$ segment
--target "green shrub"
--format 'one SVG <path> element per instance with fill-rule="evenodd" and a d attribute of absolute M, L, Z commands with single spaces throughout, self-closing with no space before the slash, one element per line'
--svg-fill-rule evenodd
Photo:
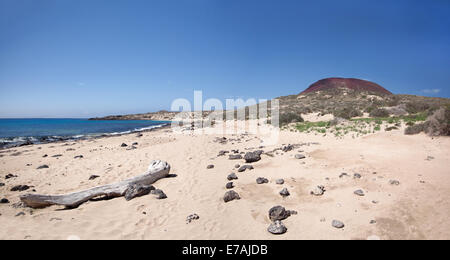
<path fill-rule="evenodd" d="M 370 117 L 389 117 L 389 113 L 386 109 L 382 109 L 379 108 L 375 109 L 370 113 Z"/>
<path fill-rule="evenodd" d="M 300 122 L 304 122 L 304 120 L 301 116 L 301 115 L 293 113 L 286 113 L 281 115 L 280 116 L 280 125 L 284 125 L 292 123 Z"/>
<path fill-rule="evenodd" d="M 425 123 L 419 123 L 421 124 L 417 124 L 407 127 L 405 130 L 405 135 L 415 135 L 425 131 L 426 125 Z"/>
<path fill-rule="evenodd" d="M 336 111 L 333 113 L 335 117 L 346 119 L 350 119 L 354 117 L 358 117 L 363 115 L 362 112 L 356 109 L 350 107 L 346 107 L 346 108 Z"/>

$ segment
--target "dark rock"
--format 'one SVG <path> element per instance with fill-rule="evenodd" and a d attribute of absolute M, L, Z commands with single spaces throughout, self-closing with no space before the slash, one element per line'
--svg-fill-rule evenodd
<path fill-rule="evenodd" d="M 238 164 L 237 164 L 234 166 L 236 169 L 241 167 L 240 166 L 239 164 Z"/>
<path fill-rule="evenodd" d="M 296 154 L 295 157 L 297 159 L 305 159 L 306 157 L 304 155 L 300 154 Z"/>
<path fill-rule="evenodd" d="M 254 168 L 253 166 L 249 165 L 245 165 L 241 166 L 238 170 L 238 172 L 243 172 L 247 170 L 247 169 L 249 170 L 253 170 Z"/>
<path fill-rule="evenodd" d="M 11 174 L 10 174 L 7 174 L 5 177 L 5 179 L 15 178 L 19 176 Z"/>
<path fill-rule="evenodd" d="M 261 160 L 261 156 L 259 155 L 262 153 L 256 152 L 247 152 L 244 156 L 244 158 L 246 162 L 247 163 L 251 163 L 256 162 L 260 160 Z"/>
<path fill-rule="evenodd" d="M 354 191 L 354 194 L 360 196 L 365 196 L 364 191 L 363 191 L 359 189 L 359 190 Z"/>
<path fill-rule="evenodd" d="M 19 213 L 15 215 L 15 217 L 24 216 L 25 216 L 25 213 L 23 212 L 19 212 Z"/>
<path fill-rule="evenodd" d="M 400 183 L 398 180 L 391 180 L 388 182 L 392 185 L 393 185 L 397 186 L 401 184 Z"/>
<path fill-rule="evenodd" d="M 282 220 L 286 219 L 291 216 L 291 215 L 290 211 L 287 211 L 284 207 L 280 206 L 274 206 L 276 207 L 272 207 L 269 211 L 269 218 L 271 221 Z"/>
<path fill-rule="evenodd" d="M 135 136 L 137 137 L 142 137 L 143 135 L 144 134 L 140 133 Z"/>
<path fill-rule="evenodd" d="M 214 167 L 214 165 L 209 165 L 205 168 L 209 169 L 213 169 Z"/>
<path fill-rule="evenodd" d="M 370 224 L 376 224 L 378 222 L 376 220 L 372 220 L 371 219 Z"/>
<path fill-rule="evenodd" d="M 159 189 L 154 189 L 156 190 L 152 190 L 151 193 L 151 194 L 156 195 L 157 195 L 157 199 L 166 199 L 167 197 L 167 196 L 163 191 Z"/>
<path fill-rule="evenodd" d="M 199 218 L 199 216 L 198 215 L 194 213 L 194 214 L 189 215 L 186 220 L 186 224 L 188 224 L 192 222 L 194 220 L 198 220 Z"/>
<path fill-rule="evenodd" d="M 287 232 L 287 228 L 286 227 L 281 221 L 278 220 L 270 224 L 267 230 L 270 233 L 275 235 L 279 235 L 283 234 Z"/>
<path fill-rule="evenodd" d="M 332 226 L 339 229 L 343 228 L 345 226 L 344 223 L 338 220 L 333 220 L 332 222 Z"/>
<path fill-rule="evenodd" d="M 73 148 L 70 148 L 66 149 L 66 151 L 75 151 L 75 149 Z"/>
<path fill-rule="evenodd" d="M 101 176 L 95 175 L 91 175 L 89 178 L 89 180 L 93 180 L 100 177 Z"/>
<path fill-rule="evenodd" d="M 6 185 L 4 183 L 0 183 L 0 187 L 2 187 Z"/>
<path fill-rule="evenodd" d="M 64 155 L 60 154 L 56 154 L 58 155 L 54 155 L 51 157 L 57 158 L 58 157 L 62 157 Z"/>
<path fill-rule="evenodd" d="M 237 180 L 238 178 L 235 173 L 232 173 L 227 176 L 227 180 L 231 181 L 232 180 Z"/>
<path fill-rule="evenodd" d="M 276 182 L 276 184 L 281 185 L 283 185 L 285 181 L 283 180 L 285 179 L 277 179 Z"/>
<path fill-rule="evenodd" d="M 223 199 L 225 203 L 235 200 L 240 200 L 240 197 L 238 193 L 232 190 L 228 191 L 227 191 L 224 196 Z"/>
<path fill-rule="evenodd" d="M 233 182 L 228 182 L 226 185 L 226 189 L 230 189 L 234 188 Z"/>
<path fill-rule="evenodd" d="M 74 159 L 81 159 L 85 157 L 82 155 L 77 155 L 79 156 L 75 156 Z"/>
<path fill-rule="evenodd" d="M 46 154 L 41 157 L 45 158 L 49 156 L 48 155 Z"/>
<path fill-rule="evenodd" d="M 259 184 L 264 184 L 269 182 L 269 180 L 265 178 L 261 177 L 260 177 L 256 179 L 256 183 Z"/>
<path fill-rule="evenodd" d="M 346 173 L 341 173 L 339 176 L 339 178 L 346 177 L 349 175 Z"/>
<path fill-rule="evenodd" d="M 229 160 L 235 160 L 242 159 L 242 155 L 238 154 L 232 154 L 230 155 L 229 156 Z"/>
<path fill-rule="evenodd" d="M 285 188 L 281 190 L 279 194 L 284 197 L 290 196 L 290 194 L 287 188 Z"/>
<path fill-rule="evenodd" d="M 361 174 L 355 173 L 354 176 L 355 179 L 359 179 L 362 178 Z"/>
<path fill-rule="evenodd" d="M 0 200 L 0 204 L 6 204 L 10 203 L 8 199 L 4 198 Z"/>
<path fill-rule="evenodd" d="M 294 149 L 294 146 L 289 144 L 288 145 L 282 146 L 281 150 L 284 152 L 288 152 Z"/>
<path fill-rule="evenodd" d="M 127 201 L 131 200 L 137 197 L 141 197 L 142 196 L 147 195 L 152 191 L 156 189 L 151 185 L 146 185 L 136 184 L 132 184 L 134 185 L 130 185 L 125 192 L 124 196 Z"/>
<path fill-rule="evenodd" d="M 131 144 L 134 146 L 138 145 L 138 142 L 135 142 Z"/>
<path fill-rule="evenodd" d="M 50 167 L 47 165 L 42 165 L 38 167 L 36 168 L 38 169 L 47 169 Z"/>
<path fill-rule="evenodd" d="M 322 196 L 324 194 L 325 190 L 324 186 L 318 185 L 320 186 L 317 186 L 314 190 L 310 192 L 311 195 L 318 196 Z"/>
<path fill-rule="evenodd" d="M 11 190 L 12 191 L 24 191 L 30 189 L 28 188 L 32 188 L 30 186 L 26 185 L 16 185 L 18 186 L 14 186 Z"/>
<path fill-rule="evenodd" d="M 228 151 L 222 150 L 221 152 L 220 150 L 218 156 L 223 156 L 227 154 L 228 153 L 230 152 Z"/>
<path fill-rule="evenodd" d="M 123 144 L 122 142 L 121 147 L 127 147 L 128 145 L 124 143 Z"/>

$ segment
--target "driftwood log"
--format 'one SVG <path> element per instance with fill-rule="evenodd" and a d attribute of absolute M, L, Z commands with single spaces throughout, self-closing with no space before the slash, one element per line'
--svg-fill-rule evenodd
<path fill-rule="evenodd" d="M 27 194 L 20 197 L 21 201 L 27 206 L 33 208 L 42 208 L 54 205 L 60 205 L 65 206 L 68 208 L 74 208 L 91 199 L 103 196 L 109 198 L 119 197 L 123 196 L 129 187 L 133 185 L 149 185 L 164 177 L 168 177 L 170 169 L 170 166 L 167 162 L 157 160 L 152 161 L 148 169 L 144 174 L 116 183 L 96 187 L 86 190 L 63 195 L 49 195 Z"/>

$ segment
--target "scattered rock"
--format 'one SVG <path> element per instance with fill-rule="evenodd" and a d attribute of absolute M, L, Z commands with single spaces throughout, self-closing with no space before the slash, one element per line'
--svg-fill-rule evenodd
<path fill-rule="evenodd" d="M 209 169 L 213 169 L 214 167 L 214 165 L 209 165 L 205 168 Z"/>
<path fill-rule="evenodd" d="M 41 157 L 45 158 L 49 156 L 48 155 L 46 154 Z"/>
<path fill-rule="evenodd" d="M 237 180 L 238 178 L 235 173 L 232 173 L 227 176 L 227 180 L 231 181 L 232 180 Z"/>
<path fill-rule="evenodd" d="M 0 187 L 2 187 L 6 185 L 4 183 L 0 183 Z"/>
<path fill-rule="evenodd" d="M 260 177 L 256 179 L 257 184 L 264 184 L 269 182 L 269 180 L 265 178 L 261 177 Z"/>
<path fill-rule="evenodd" d="M 364 191 L 360 189 L 355 191 L 354 190 L 354 194 L 360 196 L 365 196 Z"/>
<path fill-rule="evenodd" d="M 74 159 L 81 159 L 85 157 L 82 155 L 77 155 L 79 156 L 75 156 Z"/>
<path fill-rule="evenodd" d="M 57 155 L 53 155 L 52 157 L 57 158 L 57 157 L 61 157 L 64 155 L 60 154 L 55 154 Z"/>
<path fill-rule="evenodd" d="M 237 164 L 234 166 L 236 169 L 241 167 L 240 166 L 239 164 L 238 164 Z"/>
<path fill-rule="evenodd" d="M 124 143 L 123 144 L 122 142 L 121 147 L 127 147 L 128 145 Z"/>
<path fill-rule="evenodd" d="M 283 188 L 279 193 L 281 196 L 285 197 L 290 196 L 290 194 L 287 188 Z"/>
<path fill-rule="evenodd" d="M 38 169 L 47 169 L 50 167 L 47 165 L 42 165 L 38 167 L 36 168 Z"/>
<path fill-rule="evenodd" d="M 0 200 L 0 204 L 6 204 L 10 203 L 8 199 L 4 198 Z"/>
<path fill-rule="evenodd" d="M 93 180 L 100 177 L 101 176 L 95 175 L 91 175 L 89 178 L 89 180 Z"/>
<path fill-rule="evenodd" d="M 143 196 L 148 194 L 155 189 L 152 185 L 146 185 L 136 184 L 132 184 L 134 185 L 130 185 L 125 192 L 124 196 L 127 201 L 134 199 L 134 198 Z"/>
<path fill-rule="evenodd" d="M 286 210 L 284 207 L 280 206 L 274 206 L 276 207 L 272 207 L 269 211 L 269 218 L 271 221 L 282 220 L 286 219 L 291 216 L 291 212 Z"/>
<path fill-rule="evenodd" d="M 230 155 L 229 156 L 229 160 L 235 160 L 242 159 L 242 155 L 238 154 L 232 154 Z"/>
<path fill-rule="evenodd" d="M 307 157 L 301 154 L 296 154 L 295 157 L 295 159 L 304 159 Z"/>
<path fill-rule="evenodd" d="M 240 200 L 240 197 L 238 193 L 232 190 L 228 191 L 227 191 L 224 196 L 223 199 L 225 203 L 235 200 Z"/>
<path fill-rule="evenodd" d="M 28 188 L 32 188 L 30 186 L 26 185 L 16 185 L 18 186 L 14 186 L 11 190 L 12 191 L 24 191 L 30 189 Z"/>
<path fill-rule="evenodd" d="M 7 174 L 5 177 L 5 179 L 15 178 L 19 176 L 11 174 L 10 174 Z"/>
<path fill-rule="evenodd" d="M 247 152 L 244 157 L 244 158 L 246 162 L 247 163 L 251 163 L 256 162 L 260 160 L 261 160 L 261 156 L 259 155 L 261 155 L 260 151 L 255 151 L 257 152 Z"/>
<path fill-rule="evenodd" d="M 228 182 L 226 185 L 226 189 L 230 189 L 234 188 L 233 182 Z"/>
<path fill-rule="evenodd" d="M 138 145 L 138 142 L 135 142 L 131 144 L 134 146 Z"/>
<path fill-rule="evenodd" d="M 376 224 L 378 222 L 376 220 L 372 220 L 371 219 L 370 224 Z"/>
<path fill-rule="evenodd" d="M 339 229 L 343 228 L 345 226 L 344 223 L 338 220 L 333 220 L 332 222 L 332 226 Z"/>
<path fill-rule="evenodd" d="M 135 136 L 137 137 L 142 137 L 143 135 L 144 134 L 140 133 Z"/>
<path fill-rule="evenodd" d="M 157 197 L 155 198 L 160 199 L 166 199 L 167 197 L 167 196 L 163 191 L 159 189 L 154 189 L 156 190 L 152 190 L 150 193 L 154 195 L 157 195 Z"/>
<path fill-rule="evenodd" d="M 317 186 L 314 190 L 310 192 L 311 195 L 318 196 L 322 196 L 326 190 L 325 190 L 324 186 L 320 185 L 318 186 Z"/>
<path fill-rule="evenodd" d="M 224 156 L 228 153 L 230 152 L 228 151 L 223 150 L 219 151 L 218 157 L 219 156 Z"/>
<path fill-rule="evenodd" d="M 199 218 L 199 216 L 198 215 L 194 213 L 194 214 L 189 215 L 186 219 L 186 224 L 188 224 L 192 222 L 194 220 L 198 220 Z"/>
<path fill-rule="evenodd" d="M 288 145 L 282 146 L 281 150 L 284 152 L 288 152 L 294 149 L 295 147 L 293 145 L 289 144 Z"/>
<path fill-rule="evenodd" d="M 425 160 L 430 161 L 436 159 L 432 156 L 427 156 L 427 159 Z"/>
<path fill-rule="evenodd" d="M 283 185 L 285 181 L 283 180 L 285 179 L 277 179 L 276 182 L 276 184 L 281 185 Z"/>
<path fill-rule="evenodd" d="M 339 176 L 339 178 L 347 177 L 349 175 L 346 173 L 341 173 Z"/>
<path fill-rule="evenodd" d="M 15 217 L 24 216 L 25 216 L 25 213 L 23 212 L 19 212 L 19 213 L 15 215 Z"/>
<path fill-rule="evenodd" d="M 401 184 L 400 183 L 398 180 L 391 180 L 388 182 L 392 185 L 393 185 L 397 186 Z"/>
<path fill-rule="evenodd" d="M 66 149 L 66 151 L 75 151 L 75 149 L 73 148 L 70 148 Z"/>
<path fill-rule="evenodd" d="M 270 233 L 275 235 L 279 235 L 283 234 L 287 232 L 287 228 L 286 227 L 281 221 L 278 220 L 270 224 L 267 230 Z"/>
<path fill-rule="evenodd" d="M 362 178 L 361 174 L 355 173 L 354 176 L 355 179 L 359 179 Z"/>
<path fill-rule="evenodd" d="M 238 172 L 243 172 L 247 170 L 247 169 L 249 170 L 253 170 L 254 168 L 253 166 L 249 165 L 245 165 L 241 166 L 238 170 Z"/>

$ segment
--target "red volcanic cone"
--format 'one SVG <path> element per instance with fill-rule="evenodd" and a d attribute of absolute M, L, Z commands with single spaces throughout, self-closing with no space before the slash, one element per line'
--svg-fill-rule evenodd
<path fill-rule="evenodd" d="M 349 78 L 327 78 L 318 81 L 309 86 L 306 90 L 301 93 L 302 94 L 313 92 L 333 89 L 342 88 L 346 88 L 359 91 L 365 91 L 374 92 L 382 94 L 392 95 L 392 93 L 384 88 L 377 84 L 372 82 L 359 79 Z"/>

